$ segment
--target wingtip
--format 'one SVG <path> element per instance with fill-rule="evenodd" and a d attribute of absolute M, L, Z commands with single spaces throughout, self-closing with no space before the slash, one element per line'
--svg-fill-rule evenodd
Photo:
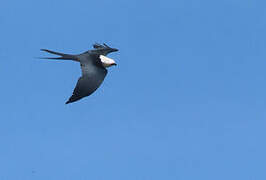
<path fill-rule="evenodd" d="M 69 104 L 75 102 L 71 99 L 70 99 L 66 102 L 65 103 L 65 104 Z"/>

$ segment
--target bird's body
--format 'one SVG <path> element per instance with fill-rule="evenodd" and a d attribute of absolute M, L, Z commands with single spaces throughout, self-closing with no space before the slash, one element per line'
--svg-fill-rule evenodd
<path fill-rule="evenodd" d="M 113 65 L 116 65 L 115 61 L 111 59 L 106 57 L 107 54 L 113 52 L 118 51 L 117 49 L 111 48 L 105 44 L 103 45 L 95 44 L 94 47 L 95 49 L 87 51 L 81 54 L 75 55 L 60 53 L 45 49 L 40 50 L 45 51 L 52 54 L 60 55 L 62 57 L 48 58 L 44 58 L 47 59 L 58 59 L 71 60 L 75 61 L 80 62 L 81 69 L 82 71 L 82 75 L 79 79 L 74 90 L 72 95 L 66 103 L 66 104 L 74 102 L 79 100 L 82 98 L 90 95 L 100 86 L 104 79 L 107 73 L 107 71 L 106 67 L 109 67 Z"/>

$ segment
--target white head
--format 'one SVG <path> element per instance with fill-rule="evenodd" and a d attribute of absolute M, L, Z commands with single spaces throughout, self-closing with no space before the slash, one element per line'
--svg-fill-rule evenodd
<path fill-rule="evenodd" d="M 102 64 L 105 68 L 109 67 L 113 65 L 117 65 L 114 60 L 105 56 L 101 55 L 100 56 L 100 57 Z"/>

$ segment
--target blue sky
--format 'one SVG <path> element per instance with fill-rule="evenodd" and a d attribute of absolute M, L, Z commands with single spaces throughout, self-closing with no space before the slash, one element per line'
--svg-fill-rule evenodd
<path fill-rule="evenodd" d="M 20 1 L 2 1 L 0 9 L 1 38 L 0 49 L 1 108 L 0 119 L 0 180 L 7 180 L 78 180 L 96 179 L 101 180 L 193 180 L 197 179 L 208 180 L 240 179 L 245 180 L 266 180 L 266 147 L 265 143 L 266 131 L 266 22 L 266 2 L 261 0 L 203 0 L 107 1 L 56 0 L 36 1 L 30 0 Z M 48 55 L 38 50 L 44 48 L 66 53 L 79 53 L 88 50 L 94 42 L 104 42 L 121 50 L 110 55 L 119 65 L 109 69 L 109 74 L 100 88 L 91 96 L 69 105 L 64 104 L 71 94 L 80 75 L 79 63 L 39 60 L 35 58 Z"/>

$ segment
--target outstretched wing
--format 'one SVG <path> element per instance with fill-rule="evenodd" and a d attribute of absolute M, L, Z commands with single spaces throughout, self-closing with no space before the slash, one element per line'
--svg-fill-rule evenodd
<path fill-rule="evenodd" d="M 104 79 L 107 73 L 107 71 L 106 69 L 101 67 L 95 66 L 89 63 L 83 63 L 85 62 L 81 63 L 82 75 L 79 79 L 74 90 L 72 95 L 66 103 L 66 104 L 74 102 L 79 100 L 82 98 L 90 95 L 100 86 Z"/>

